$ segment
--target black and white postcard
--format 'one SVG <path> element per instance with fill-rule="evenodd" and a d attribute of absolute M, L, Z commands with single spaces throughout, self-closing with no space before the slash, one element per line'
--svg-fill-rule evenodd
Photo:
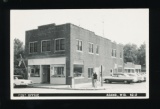
<path fill-rule="evenodd" d="M 19 9 L 21 10 L 11 9 L 10 12 L 10 67 L 10 88 L 11 100 L 34 99 L 149 99 L 149 9 L 142 9 L 46 9 L 37 10 L 32 9 L 28 10 Z"/>

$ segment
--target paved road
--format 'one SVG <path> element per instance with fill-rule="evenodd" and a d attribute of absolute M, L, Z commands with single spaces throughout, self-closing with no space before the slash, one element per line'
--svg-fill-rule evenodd
<path fill-rule="evenodd" d="M 13 89 L 13 93 L 146 93 L 148 90 L 146 82 L 141 82 L 143 83 L 136 83 L 128 84 L 118 83 L 114 83 L 110 84 L 104 83 L 103 86 L 104 88 L 105 86 L 106 90 L 67 90 L 57 89 L 53 89 L 37 88 L 15 88 Z M 99 86 L 100 88 L 100 83 Z"/>

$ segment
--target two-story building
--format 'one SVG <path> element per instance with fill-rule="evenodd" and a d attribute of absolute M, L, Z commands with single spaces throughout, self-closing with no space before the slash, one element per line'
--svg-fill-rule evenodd
<path fill-rule="evenodd" d="M 115 43 L 108 39 L 97 35 L 93 32 L 75 25 L 68 23 L 66 24 L 58 25 L 52 24 L 40 26 L 37 29 L 26 31 L 25 50 L 28 60 L 28 79 L 32 79 L 35 83 L 39 83 L 62 84 L 69 84 L 69 80 L 70 76 L 74 77 L 75 84 L 85 82 L 90 82 L 92 74 L 95 68 L 99 68 L 102 64 L 105 68 L 102 74 L 104 76 L 123 71 L 123 45 Z"/>

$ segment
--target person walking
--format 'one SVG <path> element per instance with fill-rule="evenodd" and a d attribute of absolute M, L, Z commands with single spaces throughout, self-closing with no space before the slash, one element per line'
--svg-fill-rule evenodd
<path fill-rule="evenodd" d="M 93 75 L 93 80 L 94 82 L 93 81 L 94 85 L 95 89 L 97 86 L 97 75 L 95 71 Z"/>

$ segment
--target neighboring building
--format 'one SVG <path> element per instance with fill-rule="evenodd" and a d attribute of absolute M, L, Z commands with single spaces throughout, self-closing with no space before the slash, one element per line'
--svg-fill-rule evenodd
<path fill-rule="evenodd" d="M 141 70 L 142 72 L 146 72 L 146 65 L 142 65 L 142 69 Z"/>
<path fill-rule="evenodd" d="M 131 62 L 126 62 L 128 63 L 124 64 L 124 73 L 141 73 L 141 65 L 137 65 Z"/>
<path fill-rule="evenodd" d="M 113 73 L 123 72 L 123 45 L 112 42 L 108 39 L 101 37 L 97 35 L 93 32 L 69 23 L 61 25 L 52 24 L 40 26 L 37 29 L 26 31 L 26 38 L 25 47 L 26 55 L 28 59 L 28 71 L 29 77 L 27 78 L 32 80 L 36 83 L 40 83 L 63 84 L 69 84 L 69 78 L 74 77 L 75 84 L 85 82 L 90 82 L 92 74 L 95 70 L 95 68 L 99 68 L 101 65 L 105 68 L 103 72 L 103 76 L 109 75 Z"/>

